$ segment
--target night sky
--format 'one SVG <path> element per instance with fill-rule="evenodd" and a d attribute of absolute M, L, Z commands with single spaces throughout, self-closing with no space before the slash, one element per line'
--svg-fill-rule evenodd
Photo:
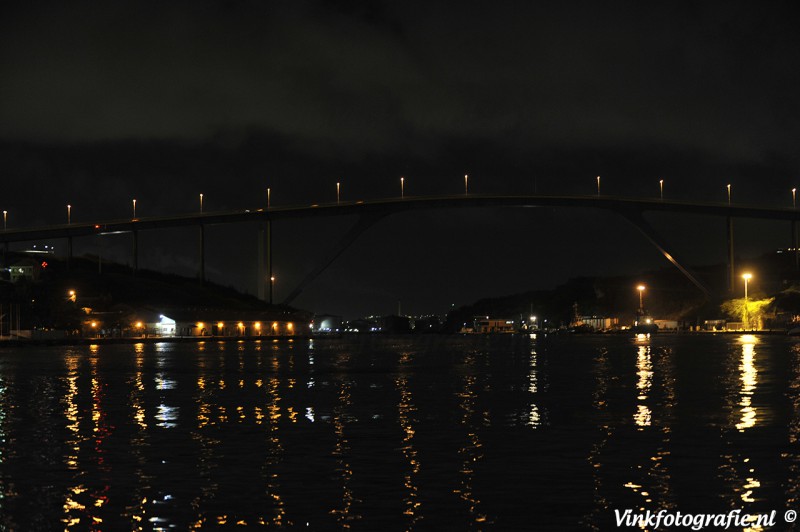
<path fill-rule="evenodd" d="M 398 196 L 400 175 L 407 195 L 460 193 L 466 172 L 474 193 L 595 194 L 595 175 L 602 175 L 602 194 L 658 197 L 658 179 L 665 179 L 665 198 L 726 202 L 726 183 L 732 183 L 733 202 L 791 206 L 791 187 L 800 187 L 800 18 L 790 2 L 458 2 L 316 2 L 307 1 L 79 2 L 4 2 L 0 10 L 0 209 L 9 210 L 9 228 L 65 223 L 67 203 L 73 204 L 73 221 L 129 218 L 134 197 L 139 217 L 195 212 L 202 191 L 207 211 L 263 207 L 270 186 L 274 205 L 335 202 L 335 182 L 342 182 L 342 200 Z M 636 274 L 669 264 L 628 223 L 613 214 L 591 210 L 479 209 L 417 212 L 390 217 L 371 229 L 295 302 L 301 308 L 350 316 L 393 313 L 401 299 L 404 313 L 441 313 L 479 298 L 551 287 L 580 275 Z M 276 298 L 286 295 L 354 220 L 280 222 L 274 225 Z M 255 292 L 256 227 L 244 225 L 209 228 L 207 271 L 212 281 Z M 663 215 L 649 218 L 689 263 L 708 264 L 725 260 L 724 219 Z M 196 273 L 196 231 L 184 229 L 140 236 L 140 266 L 190 275 Z M 789 244 L 788 224 L 737 221 L 737 253 L 745 258 Z M 99 253 L 123 262 L 130 261 L 129 236 L 86 239 L 76 242 L 76 253 Z"/>

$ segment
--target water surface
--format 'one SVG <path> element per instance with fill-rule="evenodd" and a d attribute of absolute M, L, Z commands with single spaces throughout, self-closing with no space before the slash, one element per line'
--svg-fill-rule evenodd
<path fill-rule="evenodd" d="M 613 509 L 663 509 L 709 513 L 741 508 L 751 513 L 797 509 L 800 489 L 800 342 L 782 337 L 724 336 L 658 336 L 643 342 L 624 337 L 431 336 L 417 337 L 370 336 L 327 340 L 253 343 L 145 344 L 0 349 L 0 527 L 10 530 L 187 530 L 246 525 L 306 527 L 313 530 L 606 530 L 614 524 Z"/>

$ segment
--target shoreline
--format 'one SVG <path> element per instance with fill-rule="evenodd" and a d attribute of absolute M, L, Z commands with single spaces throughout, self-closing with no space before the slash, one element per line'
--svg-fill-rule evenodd
<path fill-rule="evenodd" d="M 246 337 L 212 336 L 134 337 L 96 338 L 74 337 L 51 339 L 0 339 L 0 348 L 7 347 L 70 346 L 93 345 L 155 344 L 161 343 L 244 342 L 250 343 L 271 342 L 291 342 L 305 340 L 340 339 L 344 337 L 407 336 L 421 336 L 410 334 L 400 334 L 366 333 L 360 334 L 273 336 L 254 336 Z M 535 333 L 497 333 L 475 334 L 453 333 L 433 333 L 434 336 L 473 336 L 477 337 L 500 336 L 529 336 L 533 334 L 556 337 L 618 337 L 627 335 L 616 333 L 591 333 L 545 332 L 539 331 Z M 784 336 L 790 337 L 785 330 L 763 330 L 761 331 L 681 331 L 657 332 L 654 336 L 706 336 L 713 335 L 732 336 L 739 335 Z M 630 338 L 636 338 L 636 334 L 630 334 Z"/>
<path fill-rule="evenodd" d="M 253 343 L 266 341 L 277 342 L 286 341 L 291 342 L 297 340 L 316 339 L 315 336 L 296 336 L 229 337 L 221 336 L 201 336 L 149 337 L 84 338 L 80 337 L 49 339 L 0 339 L 0 347 L 49 346 L 109 345 L 137 344 L 180 343 L 225 342 L 249 342 Z"/>

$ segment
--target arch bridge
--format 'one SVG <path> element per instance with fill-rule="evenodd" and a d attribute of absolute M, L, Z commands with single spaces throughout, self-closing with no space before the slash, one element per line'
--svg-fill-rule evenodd
<path fill-rule="evenodd" d="M 202 283 L 205 279 L 205 227 L 212 225 L 251 222 L 260 222 L 258 259 L 259 263 L 258 293 L 260 298 L 273 303 L 271 223 L 278 220 L 353 215 L 357 216 L 356 222 L 327 253 L 322 260 L 282 302 L 288 305 L 363 233 L 386 216 L 402 212 L 425 209 L 494 207 L 522 208 L 533 207 L 588 208 L 615 212 L 633 224 L 660 253 L 677 268 L 707 297 L 710 291 L 670 248 L 643 215 L 649 212 L 674 213 L 724 217 L 727 222 L 727 259 L 730 290 L 734 290 L 733 218 L 742 218 L 791 221 L 791 240 L 795 255 L 795 265 L 799 268 L 797 221 L 800 217 L 796 209 L 710 203 L 667 201 L 656 199 L 603 196 L 509 195 L 461 194 L 455 195 L 393 198 L 373 200 L 211 212 L 57 225 L 37 228 L 10 229 L 0 232 L 0 240 L 7 251 L 9 243 L 61 239 L 67 240 L 67 262 L 72 258 L 72 239 L 97 235 L 130 233 L 133 240 L 133 269 L 138 271 L 138 232 L 190 226 L 199 228 L 199 275 Z"/>

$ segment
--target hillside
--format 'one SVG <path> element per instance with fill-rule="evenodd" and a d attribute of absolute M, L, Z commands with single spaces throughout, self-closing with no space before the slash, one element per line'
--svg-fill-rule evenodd
<path fill-rule="evenodd" d="M 75 320 L 89 309 L 94 313 L 114 312 L 127 313 L 133 310 L 160 313 L 172 309 L 221 309 L 233 311 L 274 311 L 282 314 L 297 311 L 289 307 L 268 304 L 251 295 L 241 293 L 231 288 L 208 282 L 202 284 L 196 279 L 144 270 L 135 273 L 128 267 L 111 263 L 104 263 L 100 272 L 96 261 L 85 258 L 73 258 L 69 265 L 53 256 L 47 256 L 44 262 L 38 256 L 35 260 L 23 253 L 9 253 L 6 263 L 33 270 L 30 275 L 13 281 L 9 278 L 0 279 L 0 303 L 3 307 L 2 314 L 7 314 L 9 308 L 20 317 L 20 328 L 58 328 L 74 326 Z"/>
<path fill-rule="evenodd" d="M 619 317 L 622 322 L 632 322 L 639 304 L 636 286 L 643 284 L 646 288 L 643 294 L 645 308 L 656 318 L 694 324 L 706 319 L 716 319 L 722 317 L 720 306 L 724 300 L 743 296 L 743 281 L 739 278 L 742 272 L 751 271 L 754 277 L 749 286 L 750 297 L 757 298 L 775 296 L 800 283 L 800 276 L 792 253 L 776 252 L 750 260 L 736 259 L 735 291 L 730 292 L 727 271 L 725 264 L 693 268 L 694 272 L 711 291 L 708 298 L 674 267 L 667 267 L 633 276 L 575 278 L 551 290 L 528 291 L 506 296 L 485 298 L 450 312 L 446 325 L 447 330 L 456 331 L 465 323 L 470 323 L 474 316 L 482 315 L 512 319 L 534 315 L 539 321 L 547 319 L 549 325 L 556 327 L 570 324 L 576 307 L 579 315 Z"/>

